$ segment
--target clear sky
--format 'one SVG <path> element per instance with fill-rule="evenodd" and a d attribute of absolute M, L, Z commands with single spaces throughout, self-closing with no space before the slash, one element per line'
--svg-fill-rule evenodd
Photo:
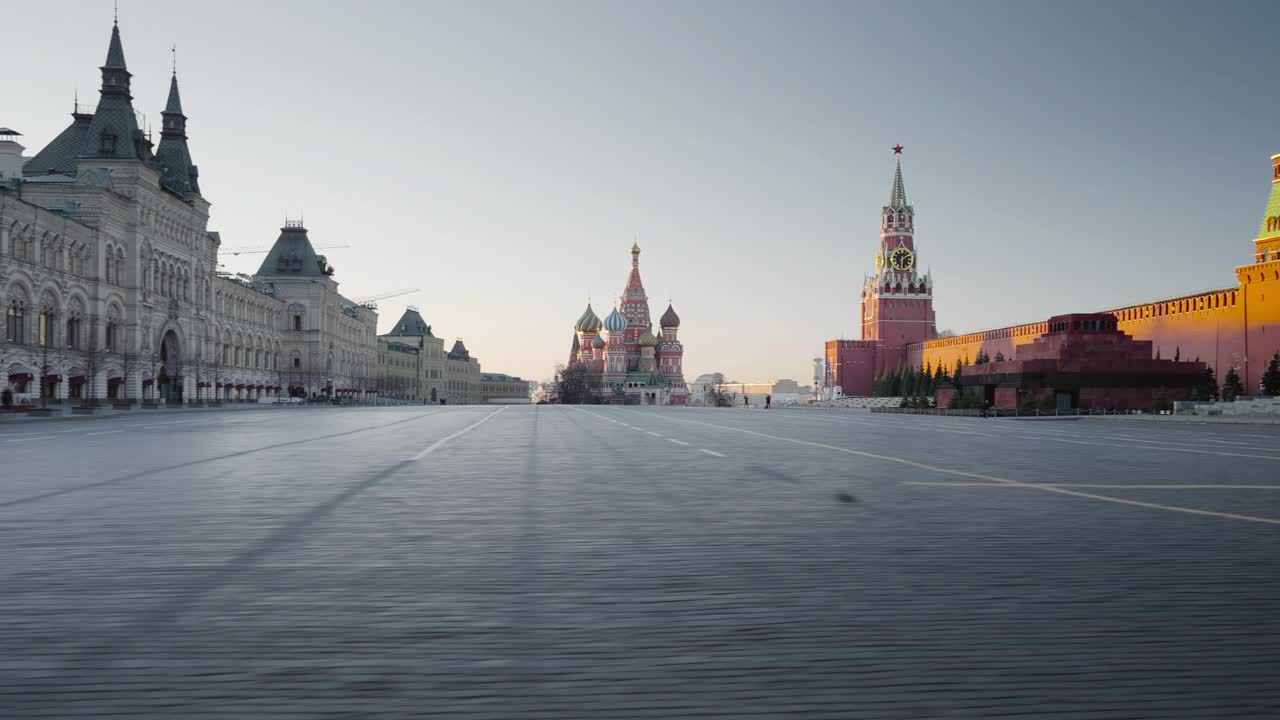
<path fill-rule="evenodd" d="M 225 247 L 270 246 L 285 215 L 304 213 L 315 245 L 351 244 L 327 253 L 345 293 L 354 298 L 406 286 L 422 292 L 380 304 L 384 330 L 413 302 L 443 338 L 462 336 L 484 369 L 543 379 L 567 356 L 573 323 L 590 295 L 603 316 L 625 285 L 633 237 L 643 247 L 642 272 L 656 318 L 670 294 L 681 317 L 687 378 L 717 369 L 740 381 L 792 376 L 806 383 L 824 339 L 858 336 L 858 289 L 873 265 L 880 209 L 890 193 L 893 145 L 901 142 L 907 193 L 916 208 L 919 261 L 933 269 L 938 327 L 962 332 L 1233 284 L 1233 267 L 1248 262 L 1270 184 L 1269 155 L 1280 152 L 1280 93 L 1276 93 L 1278 2 L 509 2 L 211 2 L 120 0 L 121 30 L 137 107 L 157 125 L 167 89 L 171 46 L 174 42 L 193 158 Z M 43 0 L 5 3 L 1 124 L 20 130 L 32 154 L 68 124 L 73 92 L 94 103 L 111 24 L 110 1 Z M 253 272 L 259 255 L 227 259 L 227 270 Z"/>

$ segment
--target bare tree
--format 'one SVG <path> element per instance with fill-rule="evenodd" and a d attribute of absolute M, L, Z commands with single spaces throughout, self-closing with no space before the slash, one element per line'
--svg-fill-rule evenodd
<path fill-rule="evenodd" d="M 117 399 L 123 402 L 132 402 L 128 396 L 129 378 L 139 373 L 148 366 L 149 360 L 138 352 L 131 350 L 125 350 L 116 355 L 120 363 L 124 389 L 122 397 Z"/>
<path fill-rule="evenodd" d="M 32 356 L 32 364 L 36 365 L 39 372 L 40 384 L 41 408 L 47 408 L 48 404 L 49 377 L 54 375 L 53 370 L 65 361 L 67 354 L 60 348 L 51 346 L 52 340 L 40 344 Z"/>
<path fill-rule="evenodd" d="M 87 344 L 83 354 L 87 376 L 88 396 L 81 399 L 81 404 L 90 407 L 96 407 L 98 403 L 98 377 L 107 363 L 112 353 L 99 341 L 100 333 L 98 322 L 98 317 L 95 315 L 90 317 L 90 327 Z"/>
<path fill-rule="evenodd" d="M 732 407 L 734 404 L 734 394 L 727 389 L 724 373 L 715 372 L 708 377 L 709 383 L 706 392 L 705 402 L 708 407 Z"/>
<path fill-rule="evenodd" d="M 222 370 L 221 355 L 215 351 L 213 360 L 208 364 L 210 380 L 209 384 L 214 390 L 216 394 L 215 402 L 220 404 L 222 399 L 221 387 L 223 374 Z"/>

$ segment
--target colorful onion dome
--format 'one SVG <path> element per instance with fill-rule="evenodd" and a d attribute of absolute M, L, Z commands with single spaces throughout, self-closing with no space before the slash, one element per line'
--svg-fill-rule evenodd
<path fill-rule="evenodd" d="M 606 342 L 602 335 L 597 335 L 592 341 L 592 347 L 598 349 L 604 348 L 606 346 Z"/>
<path fill-rule="evenodd" d="M 605 320 L 603 324 L 603 328 L 613 333 L 622 332 L 626 330 L 628 323 L 627 319 L 615 307 Z"/>
<path fill-rule="evenodd" d="M 575 324 L 575 329 L 579 332 L 589 333 L 598 332 L 602 325 L 601 320 L 593 311 L 589 303 L 585 311 Z"/>
<path fill-rule="evenodd" d="M 661 317 L 660 322 L 662 328 L 678 328 L 680 325 L 680 319 L 678 315 L 674 310 L 671 304 L 669 304 L 668 308 Z"/>
<path fill-rule="evenodd" d="M 658 342 L 658 338 L 654 336 L 654 335 L 650 329 L 646 329 L 639 339 L 639 345 L 642 347 L 652 347 L 656 346 Z"/>

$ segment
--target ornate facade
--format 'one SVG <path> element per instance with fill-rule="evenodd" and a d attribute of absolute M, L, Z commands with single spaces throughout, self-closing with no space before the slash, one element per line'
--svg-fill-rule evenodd
<path fill-rule="evenodd" d="M 659 333 L 653 332 L 647 296 L 639 272 L 640 247 L 632 245 L 632 268 L 618 306 L 602 321 L 589 305 L 576 323 L 569 362 L 587 366 L 598 395 L 603 402 L 626 404 L 688 405 L 689 393 L 682 372 L 683 346 L 677 337 L 681 320 L 670 304 L 659 321 Z"/>
<path fill-rule="evenodd" d="M 254 399 L 266 396 L 352 393 L 372 387 L 377 313 L 342 296 L 326 259 L 316 255 L 301 224 L 287 223 L 257 275 L 228 276 L 217 271 L 221 237 L 208 229 L 210 202 L 201 195 L 198 168 L 192 161 L 176 72 L 171 77 L 158 146 L 140 129 L 118 25 L 112 28 L 97 107 L 75 106 L 70 125 L 35 155 L 24 159 L 17 131 L 0 130 L 0 296 L 6 318 L 0 360 L 6 389 L 20 398 L 151 398 L 177 402 L 210 399 Z"/>

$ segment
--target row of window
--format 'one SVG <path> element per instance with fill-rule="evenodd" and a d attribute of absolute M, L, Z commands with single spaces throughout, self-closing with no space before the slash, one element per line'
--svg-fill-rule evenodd
<path fill-rule="evenodd" d="M 26 309 L 20 305 L 12 304 L 6 309 L 5 328 L 5 340 L 10 343 L 24 345 L 31 341 L 28 335 Z M 36 346 L 53 349 L 59 347 L 56 332 L 58 325 L 56 315 L 48 311 L 39 313 L 36 317 Z M 67 349 L 81 349 L 85 343 L 82 319 L 76 315 L 65 320 L 63 327 L 63 340 Z M 118 326 L 115 321 L 109 321 L 105 327 L 103 350 L 112 351 L 116 349 Z"/>

